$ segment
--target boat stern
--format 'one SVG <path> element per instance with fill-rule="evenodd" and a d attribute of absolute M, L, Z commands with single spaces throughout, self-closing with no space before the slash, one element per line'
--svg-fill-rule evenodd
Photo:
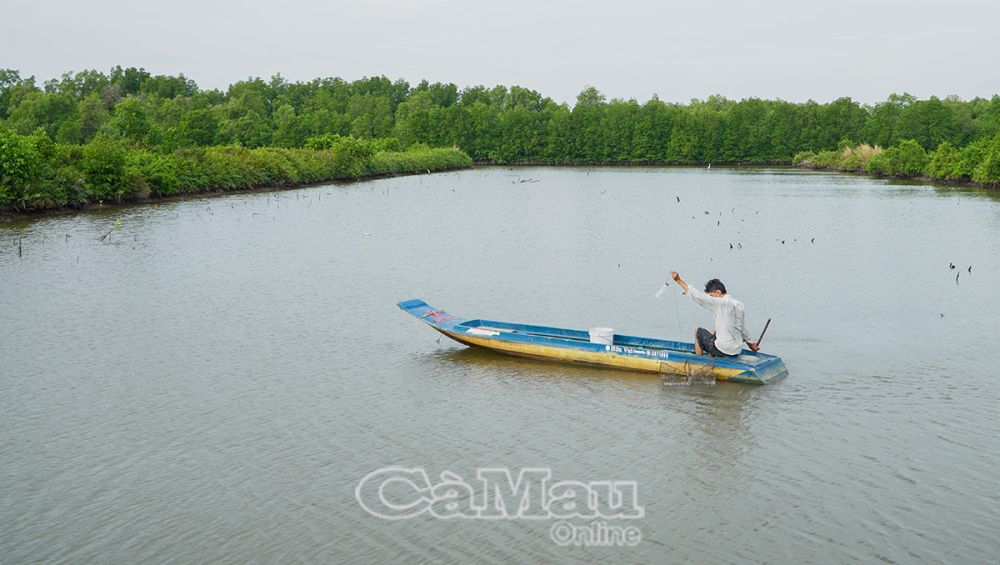
<path fill-rule="evenodd" d="M 781 358 L 773 356 L 767 356 L 768 358 L 765 362 L 749 366 L 742 372 L 729 378 L 730 381 L 752 384 L 767 384 L 787 376 L 788 372 L 786 367 Z"/>

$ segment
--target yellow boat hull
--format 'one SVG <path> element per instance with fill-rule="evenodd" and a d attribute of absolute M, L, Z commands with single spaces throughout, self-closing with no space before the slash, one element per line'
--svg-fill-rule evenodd
<path fill-rule="evenodd" d="M 595 365 L 624 370 L 639 371 L 651 373 L 686 375 L 698 370 L 686 361 L 646 359 L 612 353 L 589 352 L 535 344 L 503 342 L 440 330 L 445 335 L 462 344 L 479 347 L 514 356 L 539 360 Z M 706 376 L 710 375 L 718 380 L 729 380 L 746 372 L 740 369 L 713 366 L 698 373 Z"/>

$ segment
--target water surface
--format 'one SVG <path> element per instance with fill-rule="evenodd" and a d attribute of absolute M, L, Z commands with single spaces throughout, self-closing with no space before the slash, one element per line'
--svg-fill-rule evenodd
<path fill-rule="evenodd" d="M 998 371 L 986 358 L 996 346 L 1000 307 L 1000 200 L 986 192 L 887 183 L 861 177 L 790 170 L 647 168 L 492 168 L 452 173 L 156 204 L 0 225 L 0 533 L 3 561 L 362 562 L 498 561 L 895 562 L 988 562 L 1000 552 Z M 396 301 L 418 297 L 460 315 L 574 327 L 611 326 L 624 333 L 686 339 L 710 318 L 683 296 L 652 296 L 672 268 L 697 284 L 718 276 L 745 304 L 754 332 L 773 317 L 764 350 L 784 357 L 791 376 L 773 385 L 666 386 L 655 376 L 533 362 L 463 349 L 396 309 Z M 643 541 L 635 548 L 561 548 L 548 539 L 550 522 L 416 519 L 388 522 L 364 513 L 353 496 L 362 476 L 388 464 L 471 475 L 480 467 L 549 467 L 558 480 L 637 480 Z M 122 228 L 99 242 L 118 218 Z"/>

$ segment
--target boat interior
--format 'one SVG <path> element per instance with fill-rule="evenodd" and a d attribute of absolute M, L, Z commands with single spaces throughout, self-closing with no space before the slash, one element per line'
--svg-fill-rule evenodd
<path fill-rule="evenodd" d="M 540 337 L 575 342 L 590 342 L 590 336 L 588 331 L 554 327 L 504 322 L 480 319 L 472 319 L 455 325 L 458 327 L 464 327 L 473 329 L 470 333 L 486 336 L 491 336 L 503 334 L 511 334 Z M 647 349 L 666 350 L 684 353 L 694 353 L 694 347 L 692 343 L 615 334 L 613 340 L 614 345 Z M 740 363 L 752 365 L 763 363 L 769 357 L 759 354 L 754 354 L 746 350 L 740 357 Z"/>

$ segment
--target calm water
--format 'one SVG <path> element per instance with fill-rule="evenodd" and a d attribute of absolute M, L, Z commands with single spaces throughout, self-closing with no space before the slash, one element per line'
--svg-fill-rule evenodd
<path fill-rule="evenodd" d="M 3 562 L 225 562 L 647 561 L 744 562 L 996 562 L 999 553 L 1000 371 L 988 358 L 1000 329 L 1000 198 L 981 192 L 897 185 L 851 176 L 775 169 L 492 169 L 150 205 L 0 226 L 0 549 Z M 397 300 L 419 297 L 459 315 L 578 327 L 607 325 L 632 334 L 685 338 L 711 319 L 682 296 L 652 296 L 672 268 L 698 284 L 717 276 L 745 303 L 754 333 L 773 317 L 764 350 L 784 357 L 791 376 L 773 385 L 666 386 L 655 376 L 538 363 L 462 349 L 396 309 Z M 365 474 L 390 464 L 469 476 L 482 467 L 548 467 L 556 480 L 635 480 L 646 517 L 633 521 L 644 541 L 629 548 L 563 548 L 549 540 L 550 521 L 440 520 L 427 516 L 389 522 L 367 514 L 355 499 L 355 487 Z M 122 228 L 100 242 L 118 217 Z"/>

